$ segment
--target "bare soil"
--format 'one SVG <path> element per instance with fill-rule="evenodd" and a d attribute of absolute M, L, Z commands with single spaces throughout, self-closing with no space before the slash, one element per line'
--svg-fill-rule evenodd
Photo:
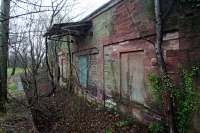
<path fill-rule="evenodd" d="M 32 121 L 32 116 L 30 110 L 24 106 L 22 105 L 28 105 L 26 101 L 25 94 L 22 92 L 17 92 L 14 94 L 12 94 L 12 97 L 9 97 L 9 101 L 6 106 L 7 106 L 7 113 L 5 114 L 1 114 L 0 119 L 0 133 L 38 133 L 38 132 L 34 126 L 33 119 Z"/>

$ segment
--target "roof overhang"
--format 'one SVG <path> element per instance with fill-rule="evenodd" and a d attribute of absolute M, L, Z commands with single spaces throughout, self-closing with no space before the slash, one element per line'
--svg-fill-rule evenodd
<path fill-rule="evenodd" d="M 62 37 L 68 35 L 80 37 L 81 36 L 85 36 L 87 32 L 92 26 L 92 22 L 90 21 L 84 21 L 80 22 L 74 22 L 68 23 L 54 24 L 50 30 L 48 30 L 44 36 L 45 37 L 51 37 L 49 38 L 56 37 Z"/>

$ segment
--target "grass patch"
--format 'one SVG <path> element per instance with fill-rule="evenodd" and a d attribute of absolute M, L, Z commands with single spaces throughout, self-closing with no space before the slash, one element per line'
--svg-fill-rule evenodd
<path fill-rule="evenodd" d="M 14 92 L 16 92 L 17 88 L 16 83 L 12 83 L 8 85 L 8 87 L 9 91 Z"/>
<path fill-rule="evenodd" d="M 24 73 L 24 69 L 22 68 L 17 67 L 15 71 L 15 75 L 21 74 Z M 7 72 L 8 76 L 9 77 L 10 77 L 12 72 L 13 68 L 8 68 Z"/>

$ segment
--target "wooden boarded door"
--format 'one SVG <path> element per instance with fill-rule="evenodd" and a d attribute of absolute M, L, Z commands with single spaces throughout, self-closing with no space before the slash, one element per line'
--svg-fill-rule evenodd
<path fill-rule="evenodd" d="M 121 76 L 121 93 L 123 97 L 128 98 L 133 101 L 135 101 L 144 104 L 144 61 L 144 55 L 143 51 L 139 51 L 135 52 L 121 53 L 121 71 L 120 69 Z"/>
<path fill-rule="evenodd" d="M 79 62 L 78 60 L 79 64 L 79 77 L 80 83 L 83 87 L 87 87 L 88 75 L 88 60 L 87 56 L 79 56 Z"/>

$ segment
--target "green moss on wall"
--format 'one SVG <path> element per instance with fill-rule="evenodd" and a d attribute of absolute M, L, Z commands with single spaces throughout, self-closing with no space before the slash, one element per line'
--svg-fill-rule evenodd
<path fill-rule="evenodd" d="M 142 4 L 144 4 L 145 8 L 144 7 L 146 15 L 152 20 L 153 20 L 154 16 L 154 0 L 142 0 Z"/>
<path fill-rule="evenodd" d="M 104 37 L 108 37 L 112 34 L 113 28 L 112 19 L 113 21 L 113 9 L 111 9 L 98 16 L 93 20 L 93 26 L 91 30 L 92 33 L 93 31 L 93 36 L 88 36 L 85 38 L 84 39 L 85 44 L 90 45 L 96 45 L 99 38 L 100 39 Z"/>

